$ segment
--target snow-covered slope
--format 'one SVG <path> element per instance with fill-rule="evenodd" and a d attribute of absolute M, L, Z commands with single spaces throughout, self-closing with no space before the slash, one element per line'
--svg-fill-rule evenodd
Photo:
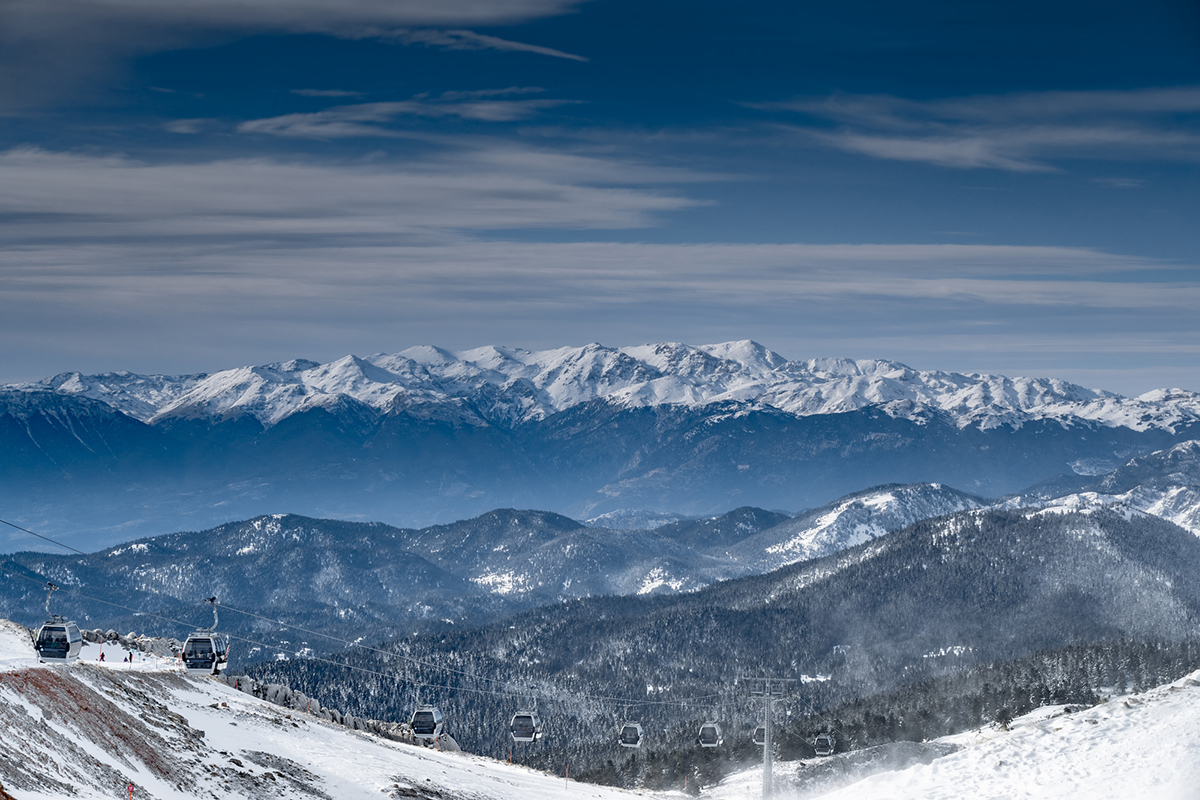
<path fill-rule="evenodd" d="M 855 754 L 842 754 L 820 762 L 792 762 L 775 766 L 774 774 L 777 793 L 787 798 L 835 800 L 956 800 L 973 797 L 1054 800 L 1073 798 L 1093 800 L 1194 800 L 1200 796 L 1200 675 L 1199 671 L 1168 685 L 1082 710 L 1059 706 L 1044 707 L 1016 720 L 1008 733 L 993 727 L 928 743 L 958 748 L 956 752 L 898 770 L 854 770 Z M 761 786 L 761 769 L 731 775 L 722 785 L 702 795 L 716 800 L 740 800 L 757 796 Z"/>
<path fill-rule="evenodd" d="M 734 400 L 755 403 L 803 416 L 837 413 L 879 405 L 896 417 L 919 418 L 924 409 L 948 415 L 961 427 L 1019 426 L 1031 420 L 1085 421 L 1112 427 L 1171 430 L 1200 418 L 1200 395 L 1179 390 L 1159 390 L 1131 399 L 1053 379 L 919 371 L 893 361 L 831 358 L 789 361 L 753 341 L 696 346 L 671 342 L 613 349 L 597 344 L 537 351 L 491 346 L 457 352 L 426 346 L 361 358 L 350 355 L 324 365 L 302 359 L 191 376 L 146 376 L 120 372 L 89 376 L 67 372 L 34 386 L 100 400 L 139 420 L 250 415 L 269 426 L 295 413 L 328 404 L 333 397 L 347 396 L 381 412 L 450 404 L 466 419 L 511 425 L 543 418 L 576 405 L 601 399 L 626 407 L 671 404 L 698 406 Z"/>
<path fill-rule="evenodd" d="M 189 675 L 167 660 L 125 662 L 114 649 L 100 665 L 94 644 L 74 665 L 36 665 L 26 631 L 0 620 L 0 778 L 3 788 L 21 798 L 52 797 L 102 798 L 125 797 L 126 786 L 134 784 L 134 798 L 189 799 L 197 797 L 368 800 L 383 798 L 427 798 L 431 800 L 522 800 L 581 796 L 611 800 L 641 796 L 617 789 L 568 783 L 563 777 L 462 753 L 445 753 L 386 740 L 258 700 L 210 678 Z"/>
<path fill-rule="evenodd" d="M 796 562 L 817 558 L 844 550 L 921 520 L 965 510 L 984 508 L 989 504 L 983 499 L 935 483 L 900 486 L 882 486 L 849 495 L 814 511 L 807 512 L 742 541 L 728 550 L 728 554 L 739 561 L 765 572 Z"/>
<path fill-rule="evenodd" d="M 680 521 L 684 518 L 680 515 L 667 512 L 659 512 L 647 509 L 620 509 L 599 515 L 593 518 L 582 521 L 584 525 L 591 527 L 600 527 L 618 530 L 652 530 L 661 526 Z"/>
<path fill-rule="evenodd" d="M 1020 496 L 1001 502 L 1000 507 L 1015 507 L 1041 505 L 1068 510 L 1083 510 L 1105 507 L 1127 508 L 1164 518 L 1200 536 L 1200 441 L 1187 441 L 1165 450 L 1134 459 L 1105 476 L 1086 491 L 1071 493 L 1049 499 L 1035 496 Z"/>

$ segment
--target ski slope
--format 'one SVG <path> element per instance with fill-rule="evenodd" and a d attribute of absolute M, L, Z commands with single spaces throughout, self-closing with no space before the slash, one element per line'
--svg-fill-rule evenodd
<path fill-rule="evenodd" d="M 76 664 L 37 665 L 26 630 L 0 620 L 0 784 L 16 798 L 113 798 L 133 782 L 136 798 L 255 798 L 360 800 L 386 798 L 427 798 L 431 800 L 629 800 L 634 797 L 683 798 L 682 793 L 640 793 L 573 782 L 554 775 L 464 753 L 446 753 L 381 739 L 262 701 L 204 676 L 187 675 L 171 660 L 140 656 L 127 663 L 119 645 L 105 644 L 105 663 L 98 662 L 100 647 L 90 644 Z M 1113 698 L 1094 708 L 1045 707 L 1016 720 L 1007 732 L 991 727 L 923 744 L 900 743 L 880 757 L 866 750 L 813 761 L 776 764 L 776 797 L 786 800 L 927 800 L 976 799 L 1200 800 L 1200 676 L 1200 672 L 1141 694 Z M 762 795 L 760 767 L 734 774 L 701 795 L 708 800 L 755 800 Z"/>
<path fill-rule="evenodd" d="M 995 726 L 927 743 L 926 749 L 958 750 L 906 768 L 877 771 L 858 754 L 842 754 L 826 759 L 774 765 L 775 797 L 790 800 L 1073 800 L 1200 800 L 1200 671 L 1178 681 L 1143 693 L 1114 698 L 1095 707 L 1071 711 L 1065 706 L 1046 706 L 1014 721 L 1007 733 Z M 713 800 L 758 800 L 762 789 L 761 768 L 734 774 L 707 794 Z"/>
<path fill-rule="evenodd" d="M 0 781 L 16 798 L 69 797 L 112 800 L 133 782 L 136 798 L 190 799 L 200 797 L 360 800 L 394 798 L 530 800 L 536 798 L 630 800 L 636 793 L 566 781 L 563 777 L 462 753 L 446 753 L 381 739 L 262 701 L 204 676 L 189 675 L 168 659 L 123 662 L 124 653 L 114 645 L 105 646 L 105 663 L 98 662 L 99 648 L 91 644 L 78 662 L 68 665 L 37 665 L 27 633 L 11 623 L 0 621 Z"/>

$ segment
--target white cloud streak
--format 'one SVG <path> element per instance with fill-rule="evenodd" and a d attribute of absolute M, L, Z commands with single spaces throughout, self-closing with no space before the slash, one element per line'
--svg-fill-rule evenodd
<path fill-rule="evenodd" d="M 493 50 L 513 52 L 524 52 L 582 62 L 589 62 L 585 57 L 547 47 L 518 42 L 462 29 L 445 30 L 433 29 L 407 29 L 392 31 L 380 31 L 369 33 L 373 38 L 392 39 L 407 45 L 422 45 L 451 50 Z"/>
<path fill-rule="evenodd" d="M 244 122 L 237 127 L 239 132 L 302 138 L 329 139 L 355 137 L 390 136 L 395 134 L 385 125 L 401 117 L 437 118 L 449 117 L 482 122 L 510 122 L 528 119 L 545 110 L 577 102 L 568 100 L 546 99 L 496 99 L 505 95 L 536 93 L 542 89 L 529 87 L 511 87 L 507 89 L 446 93 L 433 98 L 423 95 L 405 101 L 379 102 L 339 106 L 317 112 L 297 113 Z"/>
<path fill-rule="evenodd" d="M 1058 171 L 1061 160 L 1083 158 L 1114 160 L 1200 160 L 1200 87 L 1181 87 L 1124 91 L 1052 92 L 947 99 L 921 102 L 886 96 L 839 95 L 751 105 L 761 110 L 797 112 L 822 121 L 820 125 L 790 126 L 809 140 L 849 152 L 882 159 L 920 162 L 965 169 L 983 168 L 1022 172 Z"/>
<path fill-rule="evenodd" d="M 348 164 L 245 159 L 186 164 L 152 164 L 115 156 L 101 157 L 22 148 L 0 154 L 0 213 L 20 221 L 0 229 L 0 239 L 141 237 L 335 235 L 431 235 L 456 231 L 511 229 L 620 229 L 652 226 L 656 214 L 697 205 L 697 201 L 647 186 L 650 182 L 669 183 L 674 176 L 696 180 L 701 176 L 643 167 L 639 164 L 494 144 L 483 148 L 454 150 L 403 163 L 364 162 Z"/>
<path fill-rule="evenodd" d="M 587 0 L 313 0 L 57 0 L 0 0 L 0 113 L 52 104 L 62 95 L 89 91 L 98 83 L 121 74 L 124 64 L 139 55 L 259 33 L 323 34 L 347 39 L 378 38 L 396 42 L 460 50 L 492 49 L 509 52 L 523 52 L 581 61 L 587 59 L 543 45 L 528 44 L 473 32 L 463 26 L 512 24 L 573 12 Z"/>

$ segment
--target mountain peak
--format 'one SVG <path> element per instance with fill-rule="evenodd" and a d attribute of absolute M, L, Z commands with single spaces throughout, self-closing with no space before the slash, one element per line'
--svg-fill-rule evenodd
<path fill-rule="evenodd" d="M 822 357 L 792 362 L 751 339 L 696 346 L 672 341 L 615 348 L 596 343 L 536 351 L 492 345 L 457 352 L 424 344 L 390 355 L 346 356 L 326 364 L 301 359 L 190 376 L 137 375 L 121 371 L 89 376 L 68 372 L 37 384 L 56 392 L 96 398 L 143 422 L 170 417 L 215 418 L 249 415 L 268 427 L 297 412 L 325 403 L 315 399 L 322 394 L 344 395 L 385 413 L 396 406 L 430 408 L 440 404 L 467 407 L 489 424 L 511 425 L 545 418 L 580 404 L 601 400 L 624 407 L 678 405 L 695 407 L 734 401 L 802 416 L 842 413 L 874 406 L 889 416 L 920 422 L 932 412 L 949 415 L 960 428 L 1020 427 L 1037 419 L 1169 432 L 1200 421 L 1200 394 L 1174 389 L 1155 390 L 1132 400 L 1055 379 L 921 371 L 895 361 Z"/>

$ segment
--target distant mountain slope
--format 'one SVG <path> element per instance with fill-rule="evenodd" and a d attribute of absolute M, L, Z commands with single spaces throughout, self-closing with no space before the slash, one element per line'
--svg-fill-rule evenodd
<path fill-rule="evenodd" d="M 595 344 L 535 352 L 493 346 L 458 352 L 423 346 L 388 355 L 349 356 L 327 364 L 298 360 L 185 376 L 71 373 L 0 390 L 1 491 L 13 499 L 5 511 L 20 524 L 73 539 L 79 549 L 94 549 L 126 538 L 284 511 L 325 518 L 376 519 L 421 528 L 505 507 L 545 509 L 584 520 L 631 507 L 692 518 L 714 516 L 740 506 L 791 510 L 820 506 L 850 492 L 881 484 L 943 483 L 983 497 L 1007 494 L 1065 473 L 1100 475 L 1133 458 L 1200 436 L 1200 395 L 1166 389 L 1130 399 L 1056 380 L 920 371 L 889 361 L 821 359 L 790 361 L 751 341 L 694 347 L 673 342 L 615 349 Z M 0 551 L 19 548 L 0 538 Z"/>
<path fill-rule="evenodd" d="M 178 533 L 136 541 L 86 556 L 18 553 L 0 562 L 61 584 L 65 590 L 54 596 L 54 609 L 95 626 L 131 625 L 179 636 L 188 632 L 154 620 L 132 621 L 128 608 L 162 613 L 200 627 L 211 624 L 211 612 L 200 600 L 215 595 L 222 604 L 286 619 L 294 624 L 336 633 L 369 626 L 398 633 L 426 621 L 488 619 L 498 607 L 479 595 L 468 582 L 409 551 L 409 531 L 376 524 L 348 523 L 277 514 L 196 533 Z M 28 624 L 38 624 L 45 596 L 38 583 L 8 579 L 0 590 L 0 614 Z M 264 629 L 253 620 L 226 610 L 221 619 L 224 629 L 246 632 Z M 311 644 L 317 649 L 329 649 L 330 642 L 315 636 Z M 101 598 L 126 608 L 113 607 L 86 598 Z"/>
<path fill-rule="evenodd" d="M 1133 509 L 1168 520 L 1200 536 L 1200 441 L 1187 441 L 1170 448 L 1133 459 L 1096 481 L 1086 483 L 1077 491 L 1060 494 L 1048 491 L 1025 493 L 1004 502 L 1004 507 L 1015 507 L 1044 505 L 1069 509 L 1085 509 L 1097 507 L 1119 507 Z"/>
<path fill-rule="evenodd" d="M 0 440 L 3 444 L 0 475 L 5 481 L 20 485 L 34 484 L 57 478 L 70 482 L 96 472 L 135 480 L 145 478 L 153 469 L 167 467 L 169 456 L 177 450 L 170 438 L 99 401 L 45 390 L 27 391 L 0 389 Z"/>
<path fill-rule="evenodd" d="M 674 522 L 657 528 L 657 532 L 694 548 L 716 555 L 724 548 L 732 546 L 766 530 L 786 522 L 791 518 L 783 513 L 745 506 L 718 516 Z"/>
<path fill-rule="evenodd" d="M 202 625 L 208 613 L 197 605 L 200 599 L 215 595 L 227 606 L 263 610 L 321 631 L 352 631 L 356 626 L 376 625 L 395 633 L 482 622 L 534 606 L 587 596 L 691 592 L 721 580 L 772 570 L 795 559 L 794 553 L 766 546 L 777 538 L 797 535 L 786 515 L 746 506 L 719 516 L 635 531 L 589 527 L 552 512 L 498 509 L 475 518 L 417 530 L 378 524 L 315 519 L 294 515 L 269 515 L 197 532 L 182 532 L 129 542 L 88 556 L 17 553 L 6 562 L 92 596 L 124 598 L 121 605 L 153 611 L 180 605 Z M 828 530 L 851 530 L 851 545 L 856 523 L 837 524 L 839 513 L 857 519 L 865 502 L 880 511 L 879 519 L 895 526 L 902 512 L 886 512 L 889 498 L 903 497 L 906 512 L 948 513 L 962 496 L 940 486 L 888 487 L 875 493 L 860 493 L 819 516 Z M 40 581 L 0 583 L 0 612 L 35 625 L 40 609 Z M 69 613 L 101 620 L 106 628 L 126 613 L 71 599 L 69 594 L 55 597 Z M 228 623 L 248 630 L 249 619 L 231 618 Z M 331 645 L 317 638 L 310 644 L 320 650 Z M 834 547 L 840 540 L 826 535 L 825 546 Z"/>
<path fill-rule="evenodd" d="M 0 560 L 33 579 L 0 581 L 0 613 L 33 625 L 42 615 L 42 581 L 50 579 L 68 590 L 55 596 L 55 609 L 109 628 L 129 616 L 128 608 L 159 612 L 200 626 L 211 620 L 199 600 L 216 595 L 223 605 L 272 616 L 323 632 L 350 633 L 368 626 L 376 638 L 455 624 L 476 624 L 537 605 L 593 595 L 668 593 L 692 590 L 748 571 L 736 562 L 712 557 L 673 536 L 651 531 L 620 531 L 587 527 L 554 513 L 501 509 L 469 520 L 418 530 L 288 515 L 266 516 L 198 532 L 182 532 L 130 542 L 86 556 L 24 552 Z M 221 621 L 232 630 L 258 630 L 255 620 L 227 612 Z M 308 645 L 319 650 L 336 646 L 317 637 Z M 126 609 L 95 603 L 86 597 L 108 599 Z M 738 516 L 773 515 L 759 510 L 742 509 Z M 155 628 L 181 636 L 185 631 L 159 626 Z"/>
<path fill-rule="evenodd" d="M 742 540 L 728 550 L 728 555 L 761 571 L 768 571 L 788 564 L 829 555 L 922 520 L 960 511 L 987 507 L 989 501 L 937 484 L 920 484 L 907 486 L 893 485 L 878 487 L 851 494 L 823 507 L 784 521 L 754 536 Z"/>

